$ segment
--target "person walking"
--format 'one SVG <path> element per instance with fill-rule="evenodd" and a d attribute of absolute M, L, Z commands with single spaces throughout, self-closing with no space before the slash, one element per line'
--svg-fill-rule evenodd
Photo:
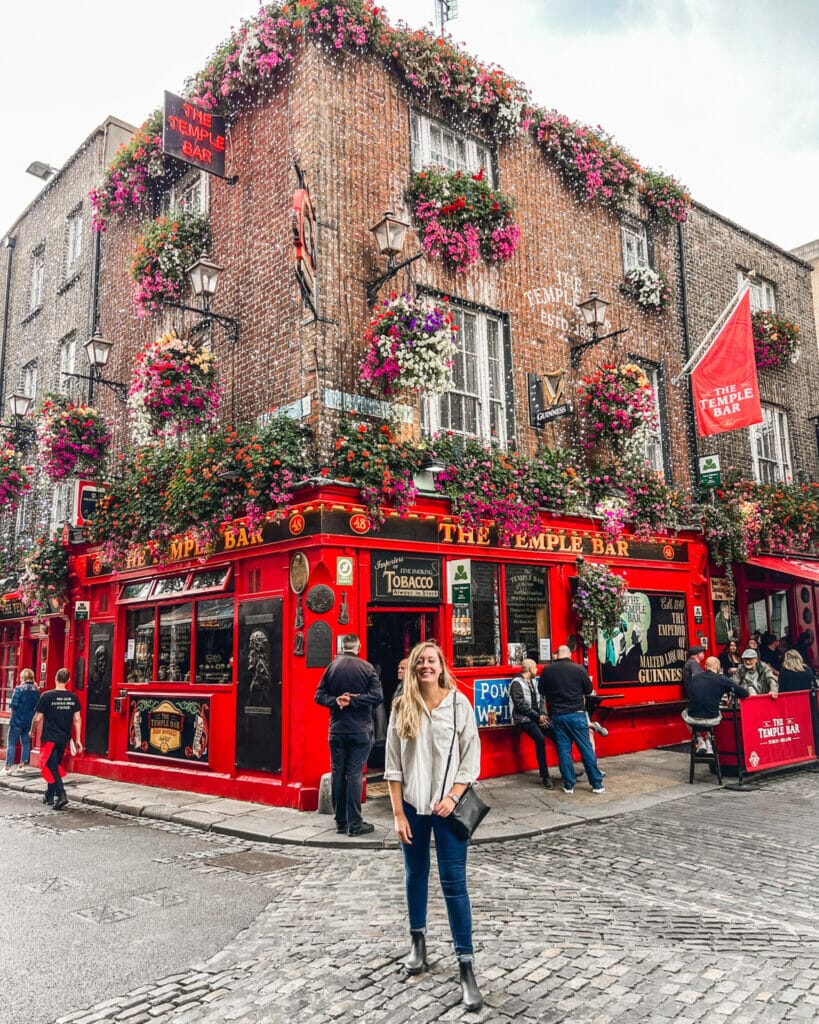
<path fill-rule="evenodd" d="M 6 762 L 1 774 L 9 774 L 14 771 L 14 762 L 18 739 L 20 743 L 21 753 L 19 771 L 29 768 L 31 743 L 30 731 L 35 709 L 40 697 L 40 692 L 36 685 L 34 672 L 30 667 L 22 670 L 19 684 L 14 688 L 10 703 L 11 711 L 8 727 Z"/>
<path fill-rule="evenodd" d="M 388 730 L 385 778 L 388 782 L 395 829 L 403 853 L 411 948 L 404 966 L 408 975 L 420 974 L 426 967 L 426 930 L 431 838 L 434 834 L 438 870 L 459 970 L 463 1006 L 469 1010 L 480 1010 L 483 1001 L 474 974 L 471 906 L 467 887 L 466 868 L 468 840 L 458 838 L 446 822 L 468 786 L 476 781 L 480 767 L 480 745 L 474 712 L 467 698 L 459 692 L 439 646 L 432 642 L 420 642 L 410 653 L 402 695 L 394 702 Z"/>
<path fill-rule="evenodd" d="M 361 642 L 356 634 L 350 633 L 342 636 L 342 653 L 326 668 L 315 694 L 315 703 L 330 709 L 329 743 L 332 775 L 332 799 L 337 833 L 355 836 L 371 833 L 375 827 L 361 818 L 361 795 L 363 784 L 363 771 L 372 746 L 374 709 L 383 699 L 382 685 L 373 665 L 359 657 Z"/>
<path fill-rule="evenodd" d="M 589 728 L 585 705 L 586 697 L 593 693 L 592 682 L 585 668 L 571 660 L 571 651 L 567 645 L 562 645 L 557 648 L 554 661 L 545 665 L 540 678 L 540 689 L 547 703 L 552 724 L 555 730 L 560 770 L 563 778 L 563 790 L 568 796 L 573 794 L 576 781 L 576 774 L 572 759 L 572 742 L 577 746 L 594 795 L 604 793 L 603 774 L 600 769 L 589 736 Z"/>
<path fill-rule="evenodd" d="M 550 789 L 555 787 L 549 775 L 545 741 L 550 725 L 545 709 L 543 700 L 534 681 L 537 674 L 537 666 L 534 660 L 525 657 L 521 664 L 521 671 L 510 683 L 509 692 L 510 708 L 513 724 L 534 743 L 539 772 L 543 787 Z"/>
<path fill-rule="evenodd" d="M 67 668 L 60 668 L 55 675 L 55 689 L 42 694 L 36 707 L 29 734 L 33 738 L 41 722 L 40 759 L 41 772 L 48 785 L 42 801 L 58 810 L 66 806 L 68 801 L 62 779 L 66 773 L 61 764 L 66 746 L 71 742 L 73 729 L 75 745 L 71 753 L 81 753 L 81 705 L 75 694 L 67 690 L 70 674 Z"/>

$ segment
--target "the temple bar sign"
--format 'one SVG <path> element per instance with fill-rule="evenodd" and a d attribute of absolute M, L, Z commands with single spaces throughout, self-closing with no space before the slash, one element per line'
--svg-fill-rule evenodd
<path fill-rule="evenodd" d="M 164 95 L 163 152 L 217 176 L 225 177 L 225 118 L 211 113 L 201 107 L 166 91 Z"/>

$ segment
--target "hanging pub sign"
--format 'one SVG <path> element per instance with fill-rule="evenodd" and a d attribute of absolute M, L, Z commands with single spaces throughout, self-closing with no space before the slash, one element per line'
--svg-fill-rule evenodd
<path fill-rule="evenodd" d="M 162 152 L 216 176 L 225 178 L 225 118 L 211 113 L 183 98 L 165 91 L 164 98 L 163 139 Z"/>
<path fill-rule="evenodd" d="M 294 193 L 292 226 L 295 249 L 295 264 L 296 276 L 305 300 L 315 315 L 317 307 L 316 280 L 316 230 L 315 217 L 308 189 L 300 188 Z"/>
<path fill-rule="evenodd" d="M 440 603 L 442 599 L 441 572 L 441 561 L 437 558 L 414 558 L 383 552 L 373 552 L 371 563 L 371 596 L 374 603 L 419 604 Z"/>
<path fill-rule="evenodd" d="M 182 698 L 175 696 L 154 695 L 137 697 L 132 695 L 129 712 L 128 753 L 138 754 L 184 762 L 190 764 L 208 764 L 209 739 L 210 701 L 206 698 Z"/>
<path fill-rule="evenodd" d="M 529 416 L 530 427 L 540 428 L 547 422 L 573 413 L 572 403 L 563 401 L 565 395 L 565 370 L 561 370 L 540 375 L 527 373 L 528 390 Z"/>

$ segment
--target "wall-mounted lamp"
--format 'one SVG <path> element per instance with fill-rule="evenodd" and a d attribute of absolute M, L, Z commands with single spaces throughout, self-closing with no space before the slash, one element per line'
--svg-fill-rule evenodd
<path fill-rule="evenodd" d="M 102 337 L 100 333 L 96 332 L 84 345 L 91 371 L 91 375 L 84 375 L 75 373 L 63 372 L 62 376 L 90 381 L 91 385 L 89 399 L 93 398 L 93 389 L 95 385 L 103 385 L 113 392 L 119 401 L 125 403 L 127 396 L 127 387 L 124 383 L 107 379 L 102 376 L 108 360 L 113 343 Z"/>
<path fill-rule="evenodd" d="M 8 405 L 11 418 L 10 423 L 0 423 L 0 430 L 9 431 L 13 436 L 14 440 L 21 439 L 26 435 L 33 436 L 35 432 L 35 426 L 26 418 L 33 405 L 33 398 L 22 392 L 16 392 L 8 398 Z"/>
<path fill-rule="evenodd" d="M 216 294 L 219 278 L 223 268 L 211 261 L 204 253 L 187 271 L 194 295 L 201 301 L 201 307 L 195 307 L 169 300 L 164 300 L 164 305 L 195 314 L 203 318 L 202 326 L 211 321 L 215 321 L 224 327 L 232 343 L 239 341 L 239 329 L 238 320 L 232 317 L 214 312 L 210 308 L 210 302 Z"/>
<path fill-rule="evenodd" d="M 56 175 L 59 169 L 41 161 L 33 161 L 26 169 L 26 173 L 30 174 L 46 182 Z"/>
<path fill-rule="evenodd" d="M 436 491 L 435 484 L 435 477 L 447 468 L 445 464 L 440 460 L 431 455 L 426 455 L 422 460 L 418 469 L 413 475 L 413 482 L 416 488 L 420 492 L 433 493 Z"/>
<path fill-rule="evenodd" d="M 570 346 L 571 357 L 570 362 L 572 369 L 576 369 L 580 364 L 580 359 L 583 352 L 601 342 L 618 336 L 627 332 L 628 328 L 621 329 L 604 335 L 598 335 L 597 330 L 605 325 L 607 308 L 610 303 L 606 300 L 599 298 L 597 291 L 591 291 L 588 298 L 583 302 L 577 304 L 583 315 L 586 325 L 592 329 L 592 340 L 578 344 L 574 344 L 571 335 L 568 339 Z"/>
<path fill-rule="evenodd" d="M 387 259 L 387 269 L 385 273 L 366 285 L 366 296 L 368 307 L 372 308 L 376 304 L 378 292 L 383 285 L 401 270 L 423 256 L 422 251 L 399 263 L 395 263 L 395 259 L 403 250 L 409 224 L 395 217 L 391 211 L 386 211 L 383 217 L 370 229 L 375 236 L 379 254 Z"/>

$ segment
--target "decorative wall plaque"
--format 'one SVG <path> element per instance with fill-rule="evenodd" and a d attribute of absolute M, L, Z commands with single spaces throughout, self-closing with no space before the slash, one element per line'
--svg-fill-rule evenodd
<path fill-rule="evenodd" d="M 291 560 L 289 573 L 290 581 L 290 586 L 294 593 L 301 594 L 306 587 L 309 580 L 309 564 L 306 555 L 302 552 L 295 552 Z"/>
<path fill-rule="evenodd" d="M 333 606 L 335 602 L 335 598 L 333 590 L 329 587 L 325 585 L 316 585 L 309 590 L 306 597 L 306 604 L 308 609 L 316 614 L 323 614 L 329 611 Z"/>
<path fill-rule="evenodd" d="M 330 628 L 324 621 L 316 621 L 308 628 L 306 667 L 326 667 L 332 659 L 332 633 Z"/>

